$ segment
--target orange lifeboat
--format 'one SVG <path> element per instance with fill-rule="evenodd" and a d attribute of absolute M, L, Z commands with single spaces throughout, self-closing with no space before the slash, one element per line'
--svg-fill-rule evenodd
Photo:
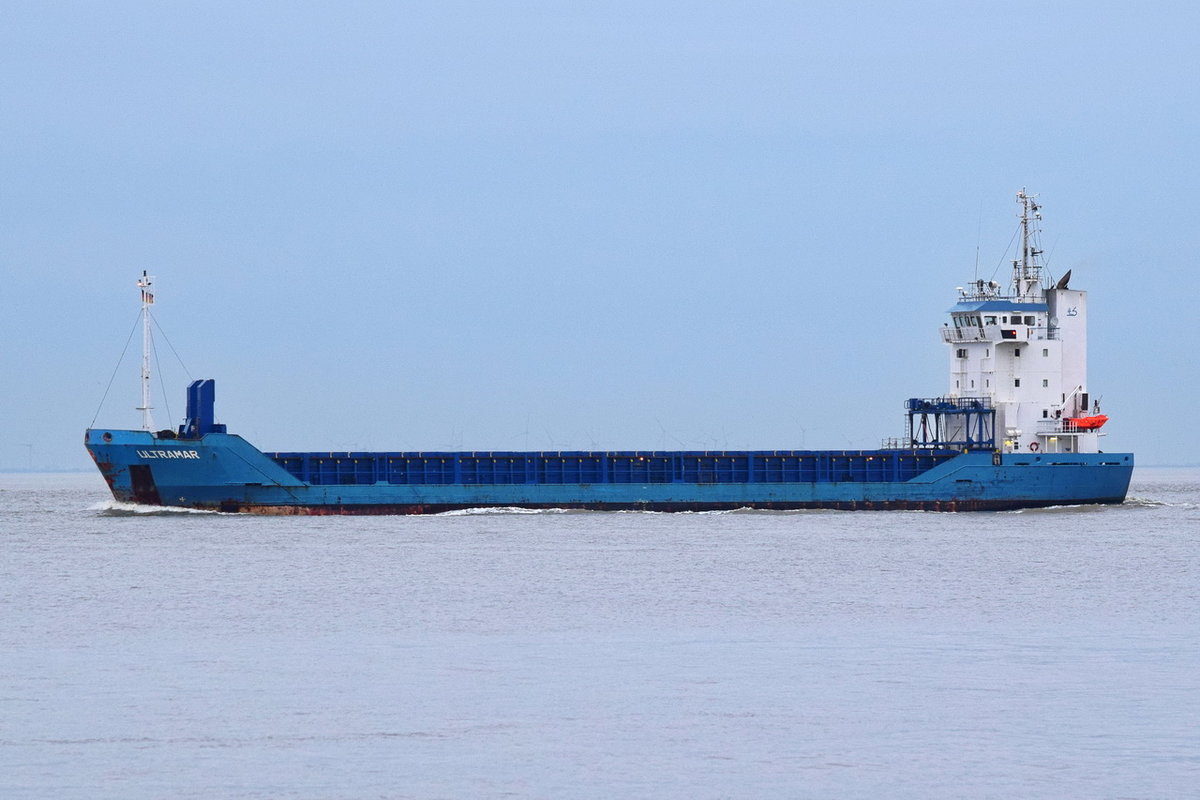
<path fill-rule="evenodd" d="M 1110 419 L 1105 415 L 1098 415 L 1085 417 L 1067 418 L 1066 422 L 1077 430 L 1095 430 L 1100 428 Z"/>

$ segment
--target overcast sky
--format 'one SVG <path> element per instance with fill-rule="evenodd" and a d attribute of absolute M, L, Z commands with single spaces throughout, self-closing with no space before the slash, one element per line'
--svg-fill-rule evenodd
<path fill-rule="evenodd" d="M 81 440 L 88 424 L 137 427 L 139 351 L 136 337 L 100 405 L 139 310 L 135 280 L 145 268 L 155 275 L 158 356 L 166 395 L 155 398 L 157 425 L 179 424 L 188 378 L 216 377 L 219 419 L 263 449 L 869 448 L 902 431 L 904 399 L 947 392 L 949 354 L 938 333 L 960 284 L 1005 271 L 1021 186 L 1043 202 L 1050 271 L 1091 293 L 1090 389 L 1111 419 L 1104 450 L 1136 452 L 1141 464 L 1200 463 L 1195 418 L 1200 183 L 1195 6 L 1191 3 L 514 2 L 4 3 L 0 32 L 0 469 L 91 468 Z"/>

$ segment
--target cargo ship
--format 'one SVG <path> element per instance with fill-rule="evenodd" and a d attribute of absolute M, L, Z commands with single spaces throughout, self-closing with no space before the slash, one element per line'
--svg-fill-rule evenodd
<path fill-rule="evenodd" d="M 942 395 L 907 399 L 905 433 L 872 450 L 751 450 L 472 452 L 263 452 L 216 421 L 214 380 L 197 380 L 188 385 L 186 418 L 178 428 L 154 431 L 150 405 L 150 275 L 140 278 L 143 331 L 141 430 L 90 428 L 85 433 L 86 446 L 117 501 L 223 512 L 292 515 L 373 514 L 427 514 L 479 508 L 683 511 L 814 509 L 976 511 L 1124 502 L 1134 464 L 1133 453 L 1102 453 L 1100 443 L 1106 421 L 1087 387 L 1087 299 L 1085 291 L 1069 288 L 1070 271 L 1054 282 L 1044 270 L 1040 245 L 1040 206 L 1032 195 L 1018 191 L 1021 250 L 1012 263 L 1011 285 L 977 279 L 961 288 L 939 335 L 950 351 L 949 387 Z"/>

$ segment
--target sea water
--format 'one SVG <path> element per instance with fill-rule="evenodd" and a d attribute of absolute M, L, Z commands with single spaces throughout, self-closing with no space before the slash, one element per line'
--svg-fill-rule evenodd
<path fill-rule="evenodd" d="M 157 510 L 114 504 L 98 475 L 0 475 L 0 798 L 935 797 L 1163 798 L 1196 796 L 1200 783 L 1200 469 L 1138 469 L 1127 505 L 1000 513 L 840 512 L 674 514 L 485 512 L 422 517 L 276 518 Z"/>

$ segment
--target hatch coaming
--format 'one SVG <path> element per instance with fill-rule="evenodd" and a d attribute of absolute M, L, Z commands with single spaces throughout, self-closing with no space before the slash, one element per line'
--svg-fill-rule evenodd
<path fill-rule="evenodd" d="M 452 485 L 625 484 L 727 484 L 866 482 L 901 482 L 911 480 L 947 459 L 958 455 L 958 450 L 926 449 L 920 450 L 836 451 L 757 451 L 681 452 L 676 451 L 425 453 L 268 453 L 271 458 L 298 480 L 311 485 Z"/>

